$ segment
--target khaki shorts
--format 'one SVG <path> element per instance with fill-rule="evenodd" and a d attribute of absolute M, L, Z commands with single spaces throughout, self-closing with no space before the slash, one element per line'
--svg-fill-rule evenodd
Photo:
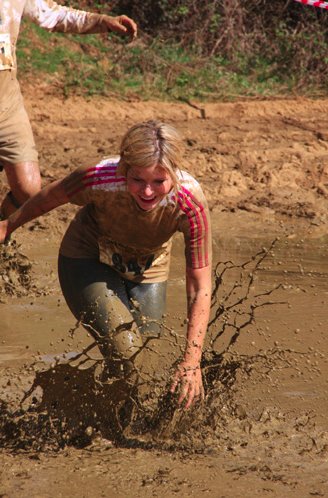
<path fill-rule="evenodd" d="M 21 162 L 38 161 L 38 156 L 29 119 L 25 109 L 23 99 L 19 91 L 15 93 L 9 107 L 0 110 L 0 162 L 6 162 L 14 164 Z"/>

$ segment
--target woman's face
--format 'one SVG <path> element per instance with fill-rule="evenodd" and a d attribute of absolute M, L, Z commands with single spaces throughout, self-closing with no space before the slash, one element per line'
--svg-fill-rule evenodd
<path fill-rule="evenodd" d="M 148 168 L 136 167 L 130 167 L 127 173 L 127 189 L 142 210 L 148 211 L 154 209 L 158 204 L 170 191 L 173 185 L 173 182 L 168 172 L 161 166 L 156 165 Z"/>

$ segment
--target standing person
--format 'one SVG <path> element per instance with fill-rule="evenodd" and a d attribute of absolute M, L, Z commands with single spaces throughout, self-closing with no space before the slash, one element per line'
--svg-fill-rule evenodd
<path fill-rule="evenodd" d="M 38 162 L 38 157 L 29 120 L 24 105 L 19 85 L 17 79 L 16 46 L 22 15 L 28 16 L 40 26 L 50 31 L 87 34 L 113 31 L 132 38 L 136 36 L 137 27 L 133 20 L 125 16 L 112 17 L 73 9 L 59 5 L 52 0 L 13 0 L 9 1 L 1 0 L 0 5 L 0 166 L 6 174 L 10 190 L 2 202 L 0 209 L 0 213 L 3 218 L 8 216 L 30 197 L 38 192 L 41 187 L 41 180 Z"/>
<path fill-rule="evenodd" d="M 166 284 L 168 277 L 172 237 L 177 230 L 184 234 L 185 246 L 187 303 L 187 337 L 185 351 L 175 373 L 171 387 L 172 392 L 180 389 L 179 401 L 189 408 L 195 399 L 204 395 L 200 365 L 202 349 L 209 318 L 211 291 L 211 234 L 207 204 L 200 186 L 190 174 L 179 169 L 182 162 L 181 140 L 173 127 L 158 121 L 148 121 L 133 126 L 122 139 L 119 157 L 106 159 L 93 167 L 81 167 L 63 179 L 53 182 L 30 199 L 7 220 L 0 222 L 0 243 L 4 241 L 13 231 L 27 222 L 59 206 L 69 202 L 83 206 L 69 226 L 60 246 L 58 269 L 62 291 L 69 307 L 74 315 L 95 338 L 105 359 L 109 374 L 117 359 L 126 367 L 141 347 L 143 334 L 158 333 L 157 320 L 161 319 L 165 309 Z"/>

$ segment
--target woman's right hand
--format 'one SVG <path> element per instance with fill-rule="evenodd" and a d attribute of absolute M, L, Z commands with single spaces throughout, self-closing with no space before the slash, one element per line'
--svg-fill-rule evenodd
<path fill-rule="evenodd" d="M 4 221 L 0 221 L 0 244 L 1 244 L 5 242 L 9 234 L 7 233 L 8 229 L 8 220 L 2 220 Z"/>
<path fill-rule="evenodd" d="M 180 389 L 178 401 L 179 405 L 185 402 L 185 409 L 190 408 L 196 400 L 204 400 L 204 390 L 203 386 L 201 369 L 199 363 L 192 363 L 190 364 L 186 361 L 182 361 L 177 368 L 171 386 L 170 392 L 173 393 Z"/>

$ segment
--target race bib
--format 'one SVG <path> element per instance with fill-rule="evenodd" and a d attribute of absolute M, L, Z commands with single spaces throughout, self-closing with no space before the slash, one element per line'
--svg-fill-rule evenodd
<path fill-rule="evenodd" d="M 10 34 L 8 33 L 0 33 L 0 70 L 4 70 L 11 69 L 14 65 L 13 57 L 12 54 L 10 38 Z"/>
<path fill-rule="evenodd" d="M 151 267 L 155 259 L 155 254 L 139 255 L 131 255 L 131 252 L 122 246 L 105 237 L 101 237 L 98 242 L 99 246 L 100 261 L 110 266 L 120 273 L 129 278 L 140 276 Z"/>

